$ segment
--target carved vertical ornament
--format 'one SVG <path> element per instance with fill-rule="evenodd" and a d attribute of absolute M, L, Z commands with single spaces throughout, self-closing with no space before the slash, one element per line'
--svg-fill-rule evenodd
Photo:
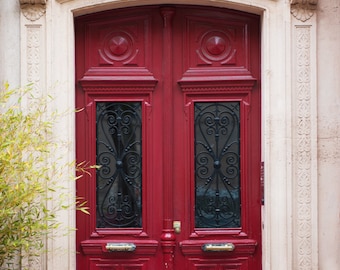
<path fill-rule="evenodd" d="M 307 270 L 318 269 L 318 243 L 317 196 L 318 189 L 317 182 L 318 169 L 317 164 L 317 101 L 316 78 L 316 33 L 315 18 L 310 23 L 306 24 L 297 22 L 293 26 L 293 59 L 292 74 L 294 79 L 292 92 L 293 116 L 293 125 L 292 127 L 294 143 L 293 148 L 294 161 L 293 166 L 293 180 L 292 184 L 293 192 L 292 203 L 293 209 L 293 257 L 294 269 L 301 270 Z"/>
<path fill-rule="evenodd" d="M 29 83 L 33 83 L 33 88 L 35 89 L 39 89 L 40 87 L 40 60 L 41 62 L 40 56 L 41 52 L 40 43 L 40 25 L 28 25 L 27 28 L 27 80 Z"/>
<path fill-rule="evenodd" d="M 23 14 L 28 20 L 32 21 L 32 22 L 37 20 L 43 16 L 45 14 L 46 10 L 46 4 L 47 0 L 19 0 L 20 4 L 21 10 Z"/>
<path fill-rule="evenodd" d="M 316 9 L 317 5 L 317 0 L 292 0 L 290 1 L 291 5 L 291 14 L 297 19 L 303 22 L 304 22 L 310 19 L 313 15 Z"/>
<path fill-rule="evenodd" d="M 310 57 L 310 27 L 296 27 L 296 61 L 297 67 L 296 95 L 296 123 L 295 130 L 296 138 L 296 181 L 294 186 L 296 194 L 296 198 L 295 215 L 296 219 L 295 238 L 297 242 L 295 247 L 297 252 L 296 254 L 298 269 L 303 270 L 312 269 L 311 255 L 312 253 L 312 237 L 311 202 L 311 165 L 312 155 L 311 150 L 312 146 L 311 141 L 311 97 L 310 90 L 311 86 Z"/>
<path fill-rule="evenodd" d="M 294 140 L 293 151 L 294 156 L 293 171 L 294 171 L 292 184 L 293 192 L 292 202 L 293 208 L 293 268 L 297 270 L 307 270 L 318 269 L 317 262 L 317 220 L 315 217 L 315 209 L 317 206 L 317 165 L 315 161 L 317 158 L 317 124 L 316 114 L 317 110 L 316 99 L 316 85 L 315 78 L 316 62 L 315 57 L 316 37 L 315 39 L 316 17 L 312 18 L 315 12 L 317 4 L 317 0 L 291 0 L 291 13 L 294 18 L 292 21 L 292 30 L 294 34 L 292 40 L 293 48 L 293 61 L 292 72 L 294 78 L 292 91 L 293 117 L 293 136 Z"/>

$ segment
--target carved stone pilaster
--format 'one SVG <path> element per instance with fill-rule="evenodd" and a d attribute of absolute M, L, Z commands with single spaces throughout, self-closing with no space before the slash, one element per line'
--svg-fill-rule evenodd
<path fill-rule="evenodd" d="M 37 20 L 43 16 L 45 14 L 46 10 L 46 4 L 47 0 L 19 0 L 21 9 L 23 14 L 28 20 L 32 21 L 32 22 Z"/>
<path fill-rule="evenodd" d="M 293 241 L 292 249 L 293 265 L 292 269 L 301 270 L 314 270 L 318 269 L 318 225 L 316 212 L 317 210 L 318 191 L 317 178 L 318 173 L 317 160 L 317 102 L 316 79 L 316 47 L 315 20 L 314 18 L 307 24 L 295 21 L 293 25 L 293 64 L 292 68 L 293 86 L 292 98 L 293 126 L 292 133 L 294 141 L 293 149 L 293 158 L 294 156 L 293 169 L 292 203 L 293 209 Z"/>
<path fill-rule="evenodd" d="M 46 31 L 45 33 L 46 22 L 44 17 L 46 10 L 47 0 L 19 0 L 21 13 L 20 18 L 20 26 L 21 30 L 20 34 L 21 48 L 21 85 L 26 85 L 30 84 L 35 97 L 39 97 L 43 93 L 42 89 L 46 89 L 46 83 L 45 79 L 46 75 L 45 61 L 46 45 Z M 22 253 L 20 259 L 20 269 L 27 269 L 42 270 L 46 269 L 47 255 L 44 253 L 40 254 L 31 247 L 31 251 L 28 253 Z M 28 97 L 22 99 L 21 108 L 27 111 L 30 107 L 31 101 Z M 44 238 L 43 241 L 47 241 Z"/>
<path fill-rule="evenodd" d="M 319 0 L 292 0 L 290 1 L 291 5 L 291 14 L 297 19 L 303 22 L 304 22 L 310 19 L 313 15 L 317 7 L 317 1 Z"/>
<path fill-rule="evenodd" d="M 310 68 L 310 29 L 306 27 L 299 27 L 296 29 L 297 49 L 297 69 L 296 96 L 297 100 L 296 109 L 296 139 L 297 143 L 296 152 L 296 180 L 295 184 L 296 200 L 296 209 L 295 218 L 296 224 L 294 232 L 296 242 L 296 265 L 297 269 L 312 269 L 312 261 L 310 257 L 312 253 L 312 233 L 311 200 L 311 165 L 312 159 L 311 146 L 311 119 Z"/>
<path fill-rule="evenodd" d="M 40 79 L 41 73 L 40 75 L 41 63 L 41 26 L 39 25 L 28 25 L 27 28 L 27 41 L 26 46 L 27 56 L 27 70 L 26 68 L 27 76 L 27 82 L 32 83 L 33 83 L 33 88 L 35 89 L 39 89 L 41 85 L 40 84 Z"/>

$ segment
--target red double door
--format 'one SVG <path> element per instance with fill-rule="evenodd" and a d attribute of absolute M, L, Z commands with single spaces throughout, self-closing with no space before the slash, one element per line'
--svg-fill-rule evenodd
<path fill-rule="evenodd" d="M 86 200 L 90 210 L 90 215 L 77 212 L 77 270 L 170 269 L 182 270 L 261 269 L 261 240 L 260 133 L 260 77 L 259 16 L 223 9 L 192 6 L 146 6 L 142 7 L 117 10 L 78 17 L 75 21 L 76 39 L 76 105 L 81 111 L 76 114 L 77 161 L 100 166 L 77 182 L 77 195 Z"/>

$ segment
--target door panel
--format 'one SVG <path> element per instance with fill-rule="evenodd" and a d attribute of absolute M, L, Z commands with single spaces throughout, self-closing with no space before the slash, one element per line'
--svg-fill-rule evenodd
<path fill-rule="evenodd" d="M 90 260 L 90 269 L 101 270 L 142 270 L 153 269 L 148 267 L 148 259 L 119 259 L 115 260 L 109 259 L 95 258 Z"/>
<path fill-rule="evenodd" d="M 191 6 L 149 6 L 117 10 L 83 16 L 75 19 L 76 39 L 76 79 L 78 83 L 76 91 L 77 108 L 85 108 L 77 114 L 77 160 L 99 165 L 98 169 L 77 183 L 77 193 L 88 202 L 91 215 L 77 214 L 77 269 L 261 269 L 260 200 L 260 119 L 259 20 L 258 16 L 222 9 Z"/>
<path fill-rule="evenodd" d="M 96 187 L 97 191 L 96 196 L 97 203 L 96 220 L 96 228 L 142 228 L 142 181 L 143 177 L 142 166 L 142 110 L 140 102 L 96 102 L 96 164 L 101 167 L 97 170 L 96 179 L 97 182 Z"/>
<path fill-rule="evenodd" d="M 194 132 L 195 188 L 195 228 L 236 228 L 241 227 L 240 185 L 240 106 L 239 102 L 227 102 L 194 102 Z"/>

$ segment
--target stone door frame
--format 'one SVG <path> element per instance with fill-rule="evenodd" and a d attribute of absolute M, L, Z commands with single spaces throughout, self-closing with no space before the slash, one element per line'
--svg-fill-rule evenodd
<path fill-rule="evenodd" d="M 109 9 L 138 5 L 150 4 L 175 3 L 207 5 L 236 9 L 262 15 L 262 115 L 262 119 L 264 178 L 263 234 L 263 269 L 269 270 L 304 269 L 318 269 L 317 174 L 317 105 L 316 82 L 316 14 L 317 0 L 293 0 L 289 3 L 281 0 L 256 0 L 245 4 L 242 0 L 229 1 L 219 1 L 203 0 L 198 2 L 187 0 L 162 1 L 153 0 L 131 1 L 115 0 L 19 0 L 21 9 L 21 84 L 34 83 L 34 88 L 42 95 L 49 94 L 56 98 L 49 109 L 69 112 L 74 110 L 75 90 L 74 39 L 73 16 Z M 68 251 L 74 251 L 75 235 L 71 233 L 48 241 L 48 247 L 52 251 L 37 262 L 42 269 L 75 269 L 75 253 Z M 68 142 L 59 148 L 67 163 L 75 159 L 75 138 L 74 113 L 64 113 L 54 133 L 56 139 Z M 60 213 L 60 220 L 67 226 L 75 226 L 74 210 L 66 210 Z M 75 185 L 65 180 L 64 185 L 70 193 L 75 193 Z M 68 254 L 60 260 L 60 251 Z"/>

